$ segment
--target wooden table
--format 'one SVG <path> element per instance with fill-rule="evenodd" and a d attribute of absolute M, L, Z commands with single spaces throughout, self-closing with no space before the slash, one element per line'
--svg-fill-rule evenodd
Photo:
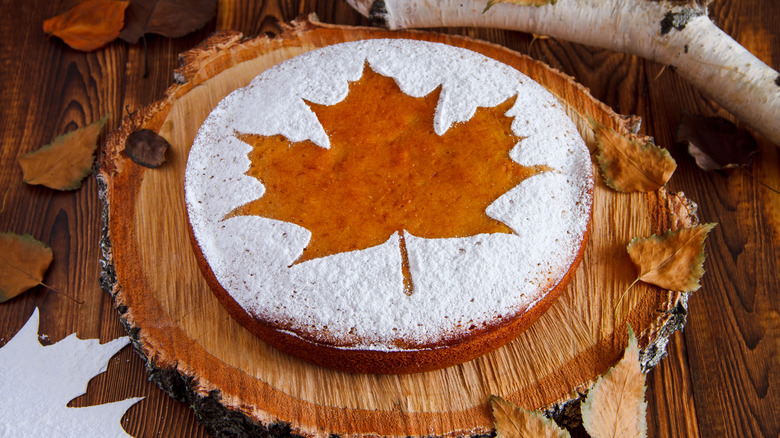
<path fill-rule="evenodd" d="M 640 115 L 644 120 L 642 131 L 670 150 L 680 166 L 668 186 L 698 201 L 701 221 L 720 223 L 708 241 L 703 288 L 691 297 L 686 332 L 675 334 L 668 348 L 669 356 L 648 375 L 648 416 L 649 436 L 779 436 L 780 424 L 780 275 L 780 196 L 761 185 L 780 187 L 780 149 L 759 137 L 761 151 L 749 168 L 722 173 L 701 171 L 673 137 L 682 112 L 728 116 L 669 69 L 639 58 L 548 39 L 536 39 L 524 33 L 481 29 L 445 29 L 450 32 L 492 41 L 535 57 L 571 75 L 620 113 Z M 178 39 L 148 37 L 148 74 L 145 78 L 144 46 L 119 42 L 85 55 L 42 33 L 41 21 L 71 7 L 77 0 L 58 2 L 1 0 L 0 23 L 0 191 L 23 178 L 16 157 L 47 143 L 55 136 L 111 113 L 107 126 L 115 128 L 124 114 L 155 101 L 172 82 L 178 55 L 218 29 L 236 29 L 248 35 L 280 32 L 278 21 L 288 21 L 301 14 L 315 12 L 324 23 L 369 24 L 345 3 L 329 1 L 220 1 L 218 17 L 202 30 Z M 5 212 L 0 215 L 0 231 L 28 233 L 52 246 L 56 257 L 43 281 L 81 300 L 83 305 L 40 286 L 0 306 L 0 347 L 18 331 L 37 306 L 41 311 L 41 331 L 53 343 L 74 332 L 81 338 L 99 338 L 104 342 L 125 334 L 109 296 L 98 287 L 101 210 L 95 179 L 89 178 L 77 192 L 58 192 L 35 186 L 19 185 L 10 191 Z M 209 436 L 189 408 L 149 383 L 141 359 L 128 347 L 111 360 L 107 372 L 93 379 L 86 395 L 72 401 L 71 406 L 84 406 L 139 396 L 146 397 L 123 418 L 123 425 L 132 436 Z M 780 67 L 780 3 L 773 0 L 719 0 L 711 5 L 711 16 L 719 26 L 776 70 Z"/>

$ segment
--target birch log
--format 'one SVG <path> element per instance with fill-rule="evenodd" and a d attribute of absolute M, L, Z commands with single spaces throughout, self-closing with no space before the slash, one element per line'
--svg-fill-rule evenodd
<path fill-rule="evenodd" d="M 376 23 L 392 29 L 404 28 L 465 26 L 488 27 L 523 31 L 632 54 L 674 67 L 678 73 L 724 108 L 774 143 L 780 146 L 780 74 L 753 55 L 721 30 L 708 18 L 706 6 L 644 0 L 559 0 L 555 3 L 537 7 L 505 3 L 496 4 L 486 10 L 487 2 L 480 0 L 346 0 L 352 7 Z"/>

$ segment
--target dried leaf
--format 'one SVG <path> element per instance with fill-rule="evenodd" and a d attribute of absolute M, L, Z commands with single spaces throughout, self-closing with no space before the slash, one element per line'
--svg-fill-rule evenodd
<path fill-rule="evenodd" d="M 44 20 L 43 27 L 44 32 L 54 35 L 60 38 L 68 45 L 76 50 L 87 51 L 95 50 L 109 43 L 117 38 L 124 25 L 125 9 L 129 6 L 129 1 L 105 0 L 85 0 L 63 14 Z"/>
<path fill-rule="evenodd" d="M 170 145 L 167 140 L 153 131 L 148 129 L 141 129 L 130 134 L 127 139 L 125 145 L 125 151 L 132 161 L 140 165 L 151 168 L 157 168 L 165 162 L 165 155 Z"/>
<path fill-rule="evenodd" d="M 688 142 L 688 151 L 695 159 L 698 166 L 706 171 L 751 165 L 752 155 L 758 152 L 758 146 L 752 135 L 747 131 L 736 127 L 731 121 L 718 117 L 711 117 L 684 115 L 676 133 L 676 142 Z"/>
<path fill-rule="evenodd" d="M 0 233 L 0 303 L 4 302 L 41 283 L 45 273 L 53 259 L 53 253 L 50 247 L 29 235 L 19 235 L 12 233 Z"/>
<path fill-rule="evenodd" d="M 538 411 L 529 411 L 513 404 L 497 396 L 491 395 L 490 399 L 496 430 L 496 438 L 536 438 L 540 437 L 551 438 L 565 438 L 570 436 L 568 431 L 559 427 L 554 421 L 546 417 Z"/>
<path fill-rule="evenodd" d="M 664 186 L 671 176 L 676 168 L 676 163 L 667 150 L 654 145 L 651 140 L 643 142 L 631 137 L 618 133 L 614 130 L 598 123 L 594 120 L 590 119 L 597 142 L 598 154 L 597 159 L 606 184 L 615 190 L 621 192 L 644 192 L 657 190 Z"/>
<path fill-rule="evenodd" d="M 42 185 L 59 190 L 74 190 L 80 188 L 83 179 L 91 173 L 94 161 L 98 138 L 107 119 L 108 115 L 98 121 L 55 138 L 51 143 L 17 158 L 22 168 L 24 182 L 33 185 Z"/>
<path fill-rule="evenodd" d="M 489 0 L 483 12 L 484 13 L 488 11 L 492 7 L 497 4 L 502 3 L 507 3 L 516 5 L 521 6 L 543 6 L 549 4 L 553 4 L 557 3 L 557 0 Z"/>
<path fill-rule="evenodd" d="M 634 332 L 629 325 L 629 339 L 623 358 L 613 367 L 597 380 L 596 384 L 591 388 L 581 406 L 583 425 L 587 432 L 594 438 L 608 438 L 645 437 L 647 433 L 646 413 L 647 405 L 644 399 L 645 393 L 645 376 L 641 371 L 639 360 L 639 350 Z"/>
<path fill-rule="evenodd" d="M 675 232 L 670 231 L 661 236 L 653 235 L 647 238 L 633 238 L 628 246 L 628 252 L 631 259 L 639 271 L 639 280 L 654 284 L 666 289 L 678 291 L 693 291 L 700 288 L 699 281 L 704 272 L 703 263 L 705 258 L 704 245 L 705 239 L 709 231 L 717 224 L 712 223 L 679 230 Z"/>
<path fill-rule="evenodd" d="M 217 5 L 217 0 L 131 0 L 126 17 L 126 25 L 119 36 L 122 40 L 135 44 L 145 33 L 153 33 L 173 38 L 183 36 L 204 26 L 216 15 Z"/>

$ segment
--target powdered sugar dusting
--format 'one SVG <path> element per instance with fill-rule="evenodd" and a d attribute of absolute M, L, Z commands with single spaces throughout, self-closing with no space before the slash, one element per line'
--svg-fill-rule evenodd
<path fill-rule="evenodd" d="M 592 178 L 589 154 L 573 123 L 546 90 L 516 70 L 474 52 L 441 44 L 406 40 L 369 40 L 331 46 L 301 55 L 271 68 L 223 100 L 203 124 L 191 150 L 186 171 L 186 198 L 191 226 L 203 254 L 221 285 L 249 312 L 297 335 L 329 332 L 329 342 L 349 348 L 397 350 L 400 343 L 431 344 L 504 317 L 521 313 L 543 297 L 546 290 L 558 283 L 574 259 L 588 224 Z M 292 141 L 310 140 L 327 149 L 330 144 L 325 130 L 303 100 L 330 106 L 346 98 L 349 82 L 360 79 L 366 62 L 378 73 L 394 78 L 404 93 L 419 98 L 442 86 L 434 120 L 434 130 L 440 136 L 455 123 L 469 121 L 478 107 L 492 107 L 517 94 L 517 102 L 506 114 L 514 118 L 511 129 L 522 139 L 509 156 L 522 165 L 543 164 L 553 169 L 525 180 L 487 207 L 486 214 L 507 224 L 516 234 L 484 234 L 462 238 L 424 239 L 405 233 L 414 292 L 410 297 L 404 293 L 398 233 L 377 247 L 329 256 L 290 266 L 307 245 L 312 234 L 300 226 L 261 217 L 243 215 L 224 220 L 226 213 L 263 195 L 263 183 L 247 175 L 250 146 L 238 140 L 235 134 L 282 135 Z"/>

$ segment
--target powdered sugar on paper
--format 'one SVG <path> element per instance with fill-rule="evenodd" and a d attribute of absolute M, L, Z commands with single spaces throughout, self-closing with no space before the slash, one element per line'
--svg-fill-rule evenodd
<path fill-rule="evenodd" d="M 326 332 L 333 336 L 329 341 L 352 348 L 395 350 L 397 342 L 428 344 L 526 310 L 562 278 L 575 256 L 588 225 L 592 176 L 588 151 L 571 121 L 549 93 L 518 71 L 474 52 L 437 43 L 393 39 L 345 43 L 310 52 L 273 67 L 224 99 L 203 124 L 190 153 L 186 174 L 186 198 L 191 226 L 204 256 L 221 285 L 249 312 L 288 331 L 300 334 Z M 386 243 L 365 250 L 342 253 L 290 266 L 307 245 L 312 233 L 296 225 L 256 216 L 224 217 L 235 208 L 263 196 L 263 183 L 247 175 L 251 147 L 237 139 L 236 133 L 284 136 L 291 141 L 309 140 L 326 149 L 331 145 L 323 127 L 303 100 L 330 106 L 346 98 L 349 82 L 359 80 L 366 62 L 378 73 L 394 78 L 404 93 L 419 98 L 442 86 L 433 126 L 440 136 L 455 123 L 468 121 L 478 107 L 492 107 L 517 94 L 517 102 L 506 114 L 513 117 L 512 130 L 522 139 L 509 156 L 522 165 L 544 164 L 554 169 L 525 180 L 494 202 L 485 213 L 509 225 L 517 234 L 483 234 L 464 238 L 424 239 L 404 233 L 415 291 L 410 297 L 404 293 L 398 234 L 391 236 Z"/>

